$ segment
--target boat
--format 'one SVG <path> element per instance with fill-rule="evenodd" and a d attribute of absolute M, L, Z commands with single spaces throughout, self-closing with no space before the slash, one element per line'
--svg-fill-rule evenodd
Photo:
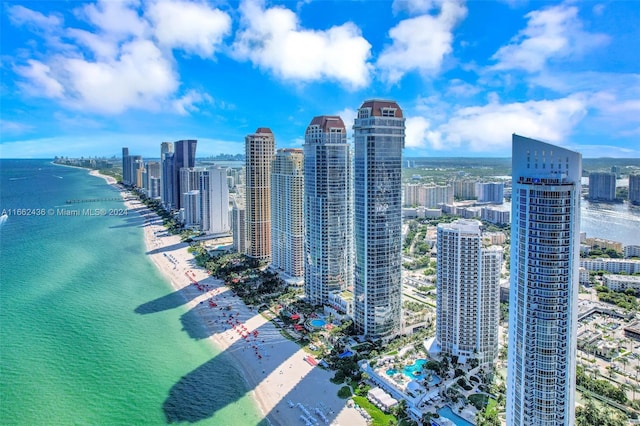
<path fill-rule="evenodd" d="M 5 213 L 0 216 L 0 227 L 4 225 L 8 218 L 8 215 Z"/>

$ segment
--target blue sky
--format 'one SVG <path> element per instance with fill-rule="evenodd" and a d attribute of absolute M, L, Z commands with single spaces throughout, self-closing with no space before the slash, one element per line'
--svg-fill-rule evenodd
<path fill-rule="evenodd" d="M 245 136 L 260 127 L 271 127 L 278 147 L 301 146 L 307 124 L 315 115 L 340 114 L 350 129 L 356 109 L 369 97 L 396 99 L 407 118 L 406 156 L 509 156 L 512 132 L 575 149 L 587 157 L 640 157 L 640 1 L 562 1 L 490 0 L 318 1 L 278 2 L 251 0 L 237 2 L 108 0 L 95 2 L 21 1 L 3 2 L 0 26 L 1 54 L 0 154 L 2 158 L 105 155 L 118 154 L 124 145 L 134 154 L 158 158 L 161 141 L 198 138 L 198 156 L 222 153 L 243 153 Z"/>

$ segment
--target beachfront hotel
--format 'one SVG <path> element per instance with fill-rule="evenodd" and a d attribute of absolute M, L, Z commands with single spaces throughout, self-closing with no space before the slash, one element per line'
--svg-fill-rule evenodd
<path fill-rule="evenodd" d="M 172 206 L 179 211 L 182 206 L 183 197 L 180 191 L 182 190 L 180 172 L 182 168 L 193 168 L 195 165 L 195 158 L 196 154 L 197 140 L 182 140 L 174 142 L 174 149 L 172 165 L 172 180 L 171 184 L 173 192 L 172 197 Z"/>
<path fill-rule="evenodd" d="M 575 414 L 575 390 L 579 247 L 581 155 L 569 150 L 514 134 L 512 142 L 512 214 L 510 271 L 509 328 L 506 421 L 509 426 L 546 425 L 573 425 Z"/>
<path fill-rule="evenodd" d="M 480 221 L 468 219 L 460 219 L 448 224 L 442 223 L 437 226 L 437 262 L 436 285 L 437 289 L 436 320 L 436 340 L 441 351 L 451 356 L 459 356 L 459 362 L 463 363 L 475 357 L 481 364 L 493 364 L 498 351 L 499 299 L 499 284 L 503 253 L 502 247 L 496 246 L 484 247 Z"/>
<path fill-rule="evenodd" d="M 354 323 L 358 331 L 369 338 L 384 338 L 392 336 L 400 331 L 402 314 L 401 309 L 402 284 L 401 280 L 402 218 L 402 151 L 405 139 L 405 120 L 401 109 L 394 100 L 366 100 L 358 110 L 354 125 L 355 156 L 354 167 L 354 206 L 355 262 L 354 285 Z"/>
<path fill-rule="evenodd" d="M 287 148 L 278 150 L 272 164 L 271 179 L 271 251 L 272 256 L 271 267 L 280 274 L 286 280 L 299 285 L 304 275 L 304 219 L 303 212 L 304 190 L 303 155 L 302 149 Z"/>
<path fill-rule="evenodd" d="M 304 285 L 306 298 L 309 303 L 317 305 L 329 304 L 329 293 L 340 292 L 352 286 L 353 280 L 353 245 L 352 162 L 350 147 L 347 141 L 347 133 L 343 120 L 338 116 L 317 116 L 312 119 L 305 133 L 304 156 L 304 182 L 305 244 Z"/>
<path fill-rule="evenodd" d="M 275 153 L 275 142 L 273 132 L 268 128 L 258 128 L 255 133 L 245 136 L 245 194 L 246 198 L 245 205 L 246 231 L 247 240 L 246 255 L 261 262 L 269 262 L 271 258 L 271 190 L 270 182 L 272 161 Z"/>

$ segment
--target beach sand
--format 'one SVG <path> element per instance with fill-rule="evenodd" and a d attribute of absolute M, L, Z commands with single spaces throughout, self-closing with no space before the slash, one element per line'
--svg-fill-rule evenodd
<path fill-rule="evenodd" d="M 103 178 L 106 182 L 108 184 L 112 185 L 117 183 L 116 179 L 114 177 L 101 174 L 98 170 L 92 170 L 88 173 L 93 176 Z"/>
<path fill-rule="evenodd" d="M 305 418 L 312 424 L 365 425 L 366 421 L 357 409 L 347 406 L 347 402 L 337 397 L 337 392 L 342 385 L 336 385 L 328 381 L 334 373 L 311 365 L 305 358 L 309 355 L 295 343 L 283 337 L 275 325 L 257 312 L 249 308 L 225 286 L 223 282 L 208 275 L 206 271 L 196 266 L 193 256 L 187 251 L 189 244 L 181 242 L 179 236 L 168 234 L 159 217 L 137 200 L 124 198 L 127 208 L 139 212 L 145 219 L 144 234 L 148 255 L 176 291 L 183 295 L 190 314 L 196 317 L 202 329 L 196 333 L 200 337 L 205 336 L 219 350 L 229 355 L 242 373 L 254 398 L 263 414 L 272 425 L 305 425 Z"/>

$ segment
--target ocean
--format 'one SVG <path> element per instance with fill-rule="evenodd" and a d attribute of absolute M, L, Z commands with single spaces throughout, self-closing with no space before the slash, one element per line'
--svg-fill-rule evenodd
<path fill-rule="evenodd" d="M 189 309 L 145 255 L 141 218 L 134 211 L 122 215 L 122 201 L 105 201 L 65 204 L 65 200 L 105 199 L 119 197 L 119 193 L 100 178 L 89 176 L 87 170 L 56 166 L 48 160 L 4 160 L 0 161 L 0 213 L 5 209 L 9 215 L 0 230 L 0 424 L 35 425 L 131 425 L 181 423 L 185 422 L 212 425 L 265 425 L 264 421 L 240 374 L 226 354 L 220 354 L 209 342 L 189 337 Z"/>

